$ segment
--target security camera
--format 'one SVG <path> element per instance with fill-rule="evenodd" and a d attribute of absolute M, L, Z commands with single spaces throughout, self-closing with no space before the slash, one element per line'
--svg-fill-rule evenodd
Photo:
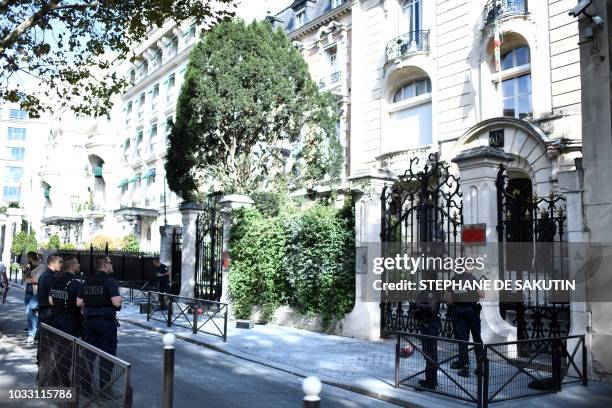
<path fill-rule="evenodd" d="M 584 13 L 586 14 L 585 12 L 588 7 L 592 4 L 592 0 L 580 0 L 578 4 L 571 10 L 569 11 L 569 15 L 570 15 L 575 18 Z"/>

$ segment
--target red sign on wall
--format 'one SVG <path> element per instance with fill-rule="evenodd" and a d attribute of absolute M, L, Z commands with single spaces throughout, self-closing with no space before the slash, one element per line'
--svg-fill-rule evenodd
<path fill-rule="evenodd" d="M 469 224 L 462 227 L 462 242 L 466 244 L 486 244 L 486 224 Z"/>

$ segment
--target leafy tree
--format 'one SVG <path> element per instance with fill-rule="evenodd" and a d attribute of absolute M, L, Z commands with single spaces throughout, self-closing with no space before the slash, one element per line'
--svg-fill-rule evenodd
<path fill-rule="evenodd" d="M 123 241 L 122 248 L 125 251 L 134 252 L 138 252 L 140 248 L 139 247 L 139 242 L 135 235 L 131 234 L 124 237 Z"/>
<path fill-rule="evenodd" d="M 168 18 L 180 23 L 193 18 L 198 23 L 212 24 L 234 13 L 233 0 L 148 0 L 132 1 L 128 0 L 96 1 L 80 0 L 66 1 L 0 0 L 0 7 L 0 79 L 0 99 L 18 103 L 34 117 L 38 117 L 41 111 L 53 107 L 67 106 L 76 112 L 97 115 L 107 114 L 112 105 L 110 97 L 121 92 L 128 83 L 114 71 L 115 63 L 128 57 L 135 44 L 143 40 L 151 28 L 161 26 Z M 43 91 L 29 91 L 18 85 L 15 77 L 20 75 L 32 77 Z M 55 97 L 53 103 L 44 103 L 42 98 Z"/>
<path fill-rule="evenodd" d="M 168 159 L 166 165 L 169 187 L 187 201 L 197 199 L 199 189 L 208 184 L 220 183 L 224 191 L 247 194 L 282 178 L 287 160 L 294 163 L 291 175 L 293 186 L 320 180 L 327 176 L 337 178 L 340 172 L 342 157 L 340 144 L 336 137 L 337 103 L 330 93 L 321 94 L 310 76 L 307 65 L 300 51 L 294 47 L 282 31 L 273 31 L 269 22 L 254 22 L 248 25 L 240 20 L 219 23 L 196 45 L 192 52 L 177 105 L 177 115 L 169 139 Z"/>
<path fill-rule="evenodd" d="M 38 249 L 38 245 L 35 234 L 33 232 L 29 234 L 25 232 L 21 231 L 14 236 L 12 246 L 11 251 L 16 254 L 24 252 L 37 251 Z"/>
<path fill-rule="evenodd" d="M 48 243 L 44 246 L 48 249 L 60 249 L 61 245 L 60 239 L 58 235 L 56 234 L 55 234 L 50 237 Z"/>

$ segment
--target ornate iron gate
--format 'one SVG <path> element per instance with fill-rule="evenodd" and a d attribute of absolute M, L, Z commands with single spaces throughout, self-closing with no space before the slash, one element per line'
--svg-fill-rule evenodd
<path fill-rule="evenodd" d="M 384 188 L 382 194 L 381 240 L 383 257 L 393 257 L 398 254 L 413 256 L 435 252 L 437 256 L 460 257 L 460 233 L 462 222 L 462 202 L 459 187 L 459 179 L 450 173 L 449 165 L 440 162 L 437 153 L 430 153 L 426 163 L 420 164 L 418 158 L 411 158 L 409 169 L 393 184 Z M 420 333 L 420 325 L 413 313 L 413 303 L 418 293 L 410 294 L 409 299 L 391 300 L 384 293 L 381 305 L 381 335 L 393 331 L 403 331 L 413 333 Z M 429 279 L 449 278 L 451 271 L 427 270 L 401 278 L 418 282 L 426 272 Z M 442 323 L 440 336 L 453 337 L 452 322 L 447 312 L 447 307 L 442 302 L 440 310 Z"/>
<path fill-rule="evenodd" d="M 510 179 L 506 174 L 506 168 L 501 164 L 497 177 L 498 233 L 499 249 L 500 279 L 540 280 L 545 279 L 567 279 L 567 251 L 564 244 L 566 215 L 564 197 L 551 194 L 548 198 L 541 198 L 532 195 L 531 181 L 527 179 Z M 503 318 L 517 327 L 517 339 L 534 339 L 568 335 L 570 328 L 570 310 L 569 299 L 564 295 L 549 291 L 540 291 L 536 289 L 516 293 L 500 292 L 500 312 Z M 516 254 L 510 251 L 520 251 L 520 257 Z"/>
<path fill-rule="evenodd" d="M 176 229 L 173 229 L 172 242 L 171 264 L 172 272 L 172 282 L 171 293 L 175 294 L 179 294 L 182 280 L 182 234 L 177 232 Z"/>
<path fill-rule="evenodd" d="M 195 280 L 194 297 L 203 299 L 217 301 L 221 299 L 222 285 L 222 224 L 221 213 L 219 205 L 220 194 L 215 194 L 208 195 L 208 200 L 202 213 L 198 215 L 196 222 L 196 243 L 195 254 L 196 258 L 195 267 Z"/>

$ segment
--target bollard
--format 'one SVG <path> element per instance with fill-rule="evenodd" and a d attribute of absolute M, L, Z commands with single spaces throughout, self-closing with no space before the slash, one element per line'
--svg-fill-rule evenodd
<path fill-rule="evenodd" d="M 320 395 L 322 387 L 321 381 L 317 377 L 311 376 L 304 379 L 302 386 L 303 391 L 305 395 L 303 399 L 304 403 L 304 408 L 320 408 Z"/>
<path fill-rule="evenodd" d="M 164 372 L 163 377 L 162 400 L 162 408 L 172 408 L 173 404 L 173 386 L 175 350 L 174 346 L 175 342 L 175 337 L 173 333 L 168 333 L 163 336 L 164 352 Z"/>

